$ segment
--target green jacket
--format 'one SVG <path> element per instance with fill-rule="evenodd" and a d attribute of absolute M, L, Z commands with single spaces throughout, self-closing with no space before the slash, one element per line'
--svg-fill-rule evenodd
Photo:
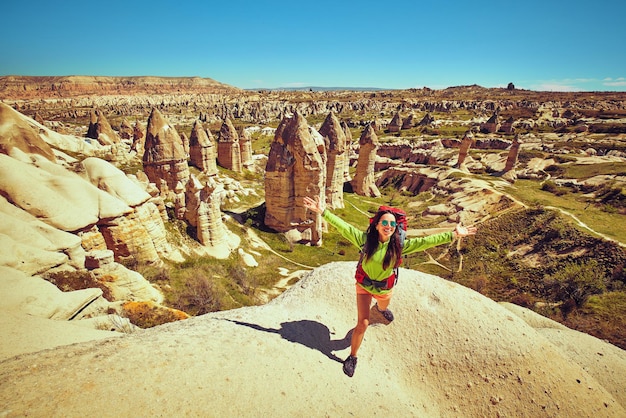
<path fill-rule="evenodd" d="M 371 280 L 380 281 L 384 280 L 390 276 L 393 272 L 393 264 L 386 269 L 382 267 L 384 256 L 387 250 L 388 242 L 380 243 L 375 253 L 368 259 L 362 261 L 362 268 Z M 362 231 L 333 214 L 329 210 L 325 210 L 322 215 L 325 220 L 336 228 L 342 236 L 360 249 L 362 249 L 366 241 L 366 232 Z M 410 238 L 405 240 L 402 252 L 403 256 L 416 252 L 425 250 L 432 247 L 451 242 L 454 234 L 450 231 L 423 237 Z M 373 286 L 367 286 L 358 284 L 372 294 L 385 294 L 391 290 L 378 289 Z"/>

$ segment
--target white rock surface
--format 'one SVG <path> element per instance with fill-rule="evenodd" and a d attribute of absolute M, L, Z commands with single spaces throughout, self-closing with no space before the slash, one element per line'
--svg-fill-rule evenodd
<path fill-rule="evenodd" d="M 354 262 L 338 262 L 319 267 L 277 298 L 265 305 L 208 314 L 103 342 L 91 341 L 5 360 L 0 365 L 0 415 L 48 416 L 61 410 L 64 416 L 118 416 L 121 411 L 130 415 L 161 416 L 220 416 L 371 416 L 378 413 L 406 417 L 490 416 L 561 417 L 626 417 L 625 352 L 600 340 L 560 327 L 535 327 L 496 302 L 455 283 L 403 268 L 390 306 L 397 319 L 387 326 L 374 312 L 360 352 L 358 366 L 353 379 L 343 375 L 340 361 L 348 355 L 350 331 L 357 320 L 354 299 Z"/>

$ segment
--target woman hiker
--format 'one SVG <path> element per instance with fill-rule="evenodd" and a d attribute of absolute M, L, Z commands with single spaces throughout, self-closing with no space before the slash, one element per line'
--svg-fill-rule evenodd
<path fill-rule="evenodd" d="M 386 320 L 391 322 L 395 318 L 388 308 L 392 295 L 395 282 L 394 270 L 398 265 L 402 256 L 427 249 L 439 245 L 451 242 L 453 239 L 475 234 L 478 228 L 458 225 L 454 230 L 424 237 L 413 238 L 402 241 L 397 223 L 396 215 L 390 210 L 379 210 L 371 220 L 366 232 L 362 231 L 341 219 L 326 209 L 323 204 L 306 196 L 303 201 L 306 208 L 322 215 L 324 219 L 338 230 L 343 237 L 362 250 L 362 258 L 357 267 L 357 275 L 356 291 L 358 319 L 351 338 L 351 350 L 350 354 L 343 363 L 343 371 L 349 378 L 353 376 L 357 362 L 357 353 L 369 323 L 369 317 L 372 298 L 376 299 L 376 307 Z"/>

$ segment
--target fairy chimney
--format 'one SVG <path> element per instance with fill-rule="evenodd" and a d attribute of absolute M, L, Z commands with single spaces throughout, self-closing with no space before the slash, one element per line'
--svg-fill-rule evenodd
<path fill-rule="evenodd" d="M 499 128 L 499 132 L 502 132 L 510 134 L 514 132 L 514 126 L 513 128 L 514 120 L 513 116 L 510 116 L 506 121 L 501 124 Z"/>
<path fill-rule="evenodd" d="M 351 146 L 353 139 L 351 131 L 348 125 L 344 120 L 341 123 L 343 131 L 344 131 L 346 139 L 346 153 L 344 173 L 344 182 L 350 182 L 352 179 L 349 171 L 350 167 L 350 152 Z"/>
<path fill-rule="evenodd" d="M 374 174 L 374 169 L 376 157 L 376 153 L 379 145 L 377 136 L 371 123 L 369 123 L 363 132 L 359 140 L 359 153 L 356 168 L 356 172 L 354 178 L 351 183 L 355 194 L 372 197 L 379 197 L 380 193 L 375 183 Z"/>
<path fill-rule="evenodd" d="M 504 172 L 508 172 L 514 169 L 517 162 L 521 143 L 520 145 L 519 139 L 517 134 L 515 136 L 509 151 L 505 165 Z"/>
<path fill-rule="evenodd" d="M 483 133 L 495 133 L 499 130 L 500 126 L 499 122 L 498 121 L 498 117 L 496 113 L 494 113 L 488 120 L 488 121 L 480 124 L 480 132 Z"/>
<path fill-rule="evenodd" d="M 184 206 L 184 202 L 178 202 L 182 191 L 184 198 L 184 186 L 188 180 L 190 174 L 186 156 L 180 136 L 173 125 L 169 124 L 158 109 L 153 108 L 148 121 L 143 158 L 144 171 L 150 181 L 155 184 L 164 198 L 169 198 L 177 202 L 177 206 Z"/>
<path fill-rule="evenodd" d="M 217 160 L 219 165 L 227 169 L 237 172 L 242 172 L 242 166 L 239 140 L 239 136 L 228 116 L 224 121 L 219 132 L 217 154 Z"/>
<path fill-rule="evenodd" d="M 36 122 L 42 125 L 45 125 L 45 122 L 43 118 L 39 113 L 40 112 L 35 112 L 35 114 L 33 118 Z"/>
<path fill-rule="evenodd" d="M 136 121 L 133 127 L 133 132 L 131 150 L 136 152 L 138 156 L 143 154 L 145 150 L 144 145 L 145 140 L 144 139 L 144 131 L 139 122 L 140 121 Z"/>
<path fill-rule="evenodd" d="M 418 124 L 420 126 L 426 126 L 430 125 L 434 122 L 434 118 L 429 114 L 427 113 Z"/>
<path fill-rule="evenodd" d="M 184 151 L 187 158 L 189 158 L 189 140 L 186 134 L 184 133 L 180 133 L 181 143 L 182 141 Z"/>
<path fill-rule="evenodd" d="M 344 208 L 343 191 L 346 162 L 348 156 L 345 133 L 338 119 L 333 112 L 330 112 L 320 128 L 319 132 L 324 138 L 327 158 L 326 167 L 326 203 L 331 209 Z"/>
<path fill-rule="evenodd" d="M 454 168 L 464 168 L 464 162 L 466 158 L 470 148 L 473 142 L 473 136 L 469 131 L 465 133 L 465 134 L 461 141 L 461 145 L 460 147 L 458 160 Z"/>
<path fill-rule="evenodd" d="M 210 130 L 206 130 L 200 120 L 196 120 L 192 128 L 189 141 L 189 152 L 191 164 L 208 175 L 216 175 L 218 171 L 216 161 L 216 149 L 213 137 Z"/>
<path fill-rule="evenodd" d="M 98 109 L 92 109 L 90 117 L 90 124 L 88 128 L 87 137 L 89 138 L 96 139 L 101 145 L 112 145 L 121 142 L 119 137 L 115 131 L 114 131 L 103 113 Z"/>
<path fill-rule="evenodd" d="M 274 139 L 271 145 L 266 166 L 265 185 L 266 208 L 265 225 L 279 232 L 297 233 L 301 240 L 305 240 L 315 245 L 321 245 L 322 233 L 322 216 L 306 210 L 302 202 L 305 195 L 323 201 L 324 197 L 326 168 L 320 151 L 324 152 L 324 144 L 318 144 L 311 134 L 306 119 L 297 111 L 293 116 L 284 116 L 276 130 Z"/>
<path fill-rule="evenodd" d="M 252 165 L 253 161 L 252 140 L 250 135 L 248 131 L 241 127 L 238 132 L 239 138 L 239 144 L 241 160 L 242 167 L 248 167 Z"/>
<path fill-rule="evenodd" d="M 401 129 L 403 130 L 407 130 L 413 128 L 415 123 L 415 115 L 412 113 L 403 120 Z"/>
<path fill-rule="evenodd" d="M 186 220 L 191 226 L 196 228 L 196 236 L 199 242 L 206 246 L 215 247 L 226 242 L 228 233 L 227 229 L 222 219 L 221 206 L 221 195 L 224 187 L 213 179 L 209 179 L 203 186 L 196 177 L 192 175 L 186 189 L 186 197 L 188 209 L 186 215 Z"/>
<path fill-rule="evenodd" d="M 132 127 L 126 118 L 124 118 L 120 124 L 119 133 L 120 138 L 126 140 L 131 140 L 133 137 L 133 129 Z"/>
<path fill-rule="evenodd" d="M 392 133 L 397 132 L 399 132 L 401 127 L 401 117 L 398 111 L 393 117 L 389 124 L 387 126 L 388 132 Z"/>

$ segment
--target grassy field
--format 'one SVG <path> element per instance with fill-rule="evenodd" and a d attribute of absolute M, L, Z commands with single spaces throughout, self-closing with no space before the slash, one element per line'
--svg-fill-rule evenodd
<path fill-rule="evenodd" d="M 626 243 L 626 226 L 618 227 L 624 224 L 624 216 L 617 212 L 611 211 L 607 211 L 605 205 L 598 205 L 591 202 L 589 198 L 579 193 L 568 193 L 558 196 L 553 193 L 543 190 L 540 182 L 529 180 L 517 180 L 515 184 L 506 188 L 505 192 L 520 201 L 530 206 L 549 206 L 561 209 L 576 217 L 578 219 L 592 230 L 598 233 L 622 243 Z M 583 228 L 587 232 L 591 231 Z"/>

